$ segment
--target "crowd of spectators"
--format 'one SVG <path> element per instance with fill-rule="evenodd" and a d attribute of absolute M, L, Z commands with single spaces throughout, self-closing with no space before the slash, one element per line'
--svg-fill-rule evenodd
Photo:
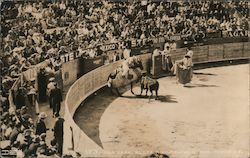
<path fill-rule="evenodd" d="M 1 115 L 1 130 L 5 130 L 1 140 L 11 140 L 11 146 L 20 149 L 25 154 L 34 154 L 27 150 L 31 146 L 41 147 L 37 143 L 42 141 L 45 137 L 30 134 L 30 129 L 33 129 L 34 124 L 31 118 L 27 113 L 27 107 L 23 97 L 34 88 L 34 83 L 30 82 L 25 85 L 24 90 L 19 87 L 17 95 L 16 110 L 10 109 L 8 101 L 8 93 L 12 85 L 21 73 L 25 71 L 39 63 L 49 59 L 50 61 L 48 68 L 45 69 L 46 73 L 52 73 L 60 68 L 61 63 L 60 59 L 60 55 L 75 51 L 81 52 L 81 49 L 98 47 L 104 43 L 110 43 L 135 39 L 141 39 L 155 37 L 165 37 L 178 34 L 187 40 L 197 40 L 201 38 L 205 38 L 207 33 L 222 31 L 248 30 L 249 6 L 247 1 L 226 2 L 218 1 L 178 1 L 174 2 L 162 1 L 141 0 L 131 1 L 75 1 L 56 0 L 52 1 L 3 1 L 1 5 L 1 51 L 0 55 L 1 75 Z M 54 154 L 53 146 L 46 148 L 47 154 Z M 105 52 L 99 51 L 98 56 Z M 95 52 L 90 56 L 96 56 Z M 237 12 L 232 9 L 233 6 Z M 89 56 L 89 54 L 83 54 Z"/>
<path fill-rule="evenodd" d="M 178 1 L 174 2 L 145 0 L 129 1 L 68 1 L 61 0 L 57 1 L 17 1 L 19 2 L 6 1 L 2 2 L 1 9 L 1 33 L 2 35 L 0 63 L 2 68 L 3 76 L 7 75 L 12 78 L 16 78 L 21 72 L 26 70 L 36 64 L 47 59 L 57 59 L 51 63 L 60 65 L 60 55 L 65 53 L 78 51 L 82 53 L 82 49 L 89 48 L 94 48 L 104 43 L 110 43 L 125 40 L 167 36 L 179 34 L 186 40 L 198 40 L 206 37 L 207 33 L 223 31 L 248 30 L 248 20 L 249 10 L 247 1 L 234 2 L 210 1 Z M 97 55 L 97 48 L 88 54 L 85 56 L 93 56 Z M 239 12 L 232 11 L 234 6 Z M 100 51 L 98 55 L 104 53 Z M 6 81 L 10 82 L 10 78 Z"/>
<path fill-rule="evenodd" d="M 249 10 L 250 4 L 246 1 L 232 1 L 230 4 L 232 8 L 235 8 L 239 14 L 240 14 L 244 17 L 248 18 L 249 16 Z"/>
<path fill-rule="evenodd" d="M 56 130 L 55 134 L 55 139 L 48 141 L 46 139 L 47 134 L 46 133 L 47 130 L 53 130 L 51 129 L 47 129 L 44 120 L 46 119 L 47 115 L 43 112 L 40 113 L 36 121 L 33 120 L 30 114 L 28 114 L 28 109 L 24 106 L 20 109 L 14 109 L 12 106 L 8 109 L 6 101 L 2 106 L 1 121 L 2 122 L 0 127 L 1 129 L 1 133 L 0 137 L 1 141 L 1 149 L 11 151 L 8 156 L 27 157 L 37 157 L 35 156 L 42 157 L 51 156 L 55 157 L 58 153 L 62 154 L 61 150 L 60 145 L 56 144 L 59 136 L 58 134 L 62 129 L 58 127 L 58 123 L 55 124 L 54 131 Z M 58 120 L 62 120 L 62 118 L 58 118 Z M 59 140 L 62 138 L 61 134 Z"/>

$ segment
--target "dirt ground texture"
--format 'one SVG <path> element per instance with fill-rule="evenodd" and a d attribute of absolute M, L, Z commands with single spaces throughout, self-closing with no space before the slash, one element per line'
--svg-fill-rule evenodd
<path fill-rule="evenodd" d="M 160 99 L 158 100 L 144 98 L 132 95 L 130 91 L 123 89 L 123 97 L 119 97 L 111 96 L 108 90 L 105 89 L 100 91 L 94 96 L 90 98 L 76 111 L 74 119 L 83 131 L 106 151 L 111 153 L 115 156 L 133 157 L 135 155 L 143 156 L 148 155 L 153 152 L 158 152 L 165 153 L 172 158 L 248 158 L 250 147 L 249 142 L 250 138 L 249 131 L 249 64 L 239 65 L 195 70 L 192 82 L 185 87 L 181 84 L 176 84 L 176 77 L 167 77 L 159 79 L 160 87 L 159 91 Z M 134 88 L 135 93 L 139 94 L 140 88 Z"/>

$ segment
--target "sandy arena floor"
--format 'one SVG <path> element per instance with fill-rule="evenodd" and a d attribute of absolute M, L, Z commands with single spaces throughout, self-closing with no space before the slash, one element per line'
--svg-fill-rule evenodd
<path fill-rule="evenodd" d="M 139 98 L 134 96 L 127 90 L 122 97 L 116 98 L 105 91 L 91 98 L 78 109 L 74 118 L 82 130 L 92 139 L 106 150 L 115 154 L 127 156 L 138 155 L 143 156 L 155 152 L 165 153 L 172 158 L 248 158 L 250 149 L 249 140 L 249 111 L 249 64 L 239 65 L 196 70 L 191 84 L 186 87 L 180 84 L 176 84 L 176 77 L 168 77 L 159 79 L 160 85 L 159 95 L 161 100 L 150 99 L 150 103 L 147 98 Z M 134 91 L 139 94 L 139 88 L 135 87 Z"/>

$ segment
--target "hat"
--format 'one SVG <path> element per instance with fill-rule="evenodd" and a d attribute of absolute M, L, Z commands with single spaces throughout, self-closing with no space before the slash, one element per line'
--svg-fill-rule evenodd
<path fill-rule="evenodd" d="M 31 136 L 31 133 L 34 131 L 31 129 L 27 129 L 25 130 L 24 131 L 24 136 Z"/>
<path fill-rule="evenodd" d="M 55 81 L 55 78 L 53 77 L 49 79 L 49 82 L 51 82 Z"/>
<path fill-rule="evenodd" d="M 9 110 L 9 114 L 15 114 L 15 110 L 16 112 L 15 107 L 10 107 Z"/>
<path fill-rule="evenodd" d="M 45 112 L 41 112 L 38 117 L 43 119 L 47 117 L 47 114 Z"/>
<path fill-rule="evenodd" d="M 22 62 L 26 61 L 26 58 L 23 57 L 19 60 Z"/>
<path fill-rule="evenodd" d="M 32 141 L 36 143 L 39 143 L 40 141 L 40 137 L 35 137 L 35 139 L 34 137 Z"/>
<path fill-rule="evenodd" d="M 26 121 L 27 120 L 32 117 L 28 114 L 24 114 L 23 117 Z"/>
<path fill-rule="evenodd" d="M 17 47 L 13 49 L 13 52 L 21 51 L 24 50 L 24 47 Z"/>
<path fill-rule="evenodd" d="M 42 140 L 46 138 L 46 133 L 42 133 L 40 136 L 41 141 Z"/>
<path fill-rule="evenodd" d="M 36 78 L 34 77 L 30 79 L 31 82 L 36 80 Z"/>
<path fill-rule="evenodd" d="M 144 74 L 147 74 L 147 71 L 143 71 L 140 73 Z"/>
<path fill-rule="evenodd" d="M 30 89 L 31 90 L 27 93 L 28 95 L 32 94 L 36 94 L 36 92 L 35 88 L 34 88 Z"/>
<path fill-rule="evenodd" d="M 40 145 L 43 146 L 41 145 L 46 145 L 45 141 L 40 141 Z"/>
<path fill-rule="evenodd" d="M 9 68 L 9 70 L 12 70 L 18 66 L 14 65 L 11 65 Z"/>

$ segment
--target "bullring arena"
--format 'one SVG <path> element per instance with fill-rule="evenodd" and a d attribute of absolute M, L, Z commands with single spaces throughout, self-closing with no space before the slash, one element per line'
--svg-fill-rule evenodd
<path fill-rule="evenodd" d="M 143 156 L 151 154 L 153 152 L 165 153 L 172 157 L 247 157 L 249 149 L 249 140 L 245 138 L 249 137 L 249 73 L 249 64 L 244 64 L 224 67 L 210 68 L 195 71 L 196 74 L 188 87 L 184 87 L 180 84 L 176 84 L 176 77 L 168 77 L 159 79 L 161 88 L 159 89 L 160 99 L 150 101 L 146 98 L 140 98 L 132 95 L 130 91 L 125 92 L 121 98 L 110 97 L 109 91 L 103 90 L 89 100 L 77 110 L 74 119 L 81 129 L 97 143 L 103 147 L 105 153 L 113 153 L 110 155 L 115 157 L 122 155 L 126 157 Z M 139 86 L 134 91 L 139 93 Z"/>
<path fill-rule="evenodd" d="M 250 158 L 250 88 L 250 67 L 249 63 L 250 55 L 249 13 L 250 3 L 246 0 L 234 1 L 148 0 L 98 0 L 90 1 L 86 0 L 20 1 L 6 1 L 0 1 L 1 11 L 1 43 L 0 58 L 1 72 L 0 109 L 0 157 L 37 157 L 41 158 L 48 157 L 107 157 L 184 158 Z M 149 89 L 153 87 L 158 90 L 158 97 L 154 92 L 153 96 L 140 95 L 141 87 Z M 129 83 L 133 83 L 134 95 L 131 90 Z"/>

